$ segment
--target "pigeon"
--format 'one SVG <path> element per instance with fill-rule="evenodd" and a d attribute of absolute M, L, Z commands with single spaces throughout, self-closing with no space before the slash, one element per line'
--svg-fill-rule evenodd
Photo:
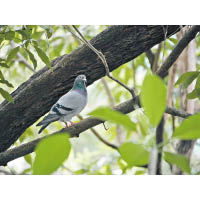
<path fill-rule="evenodd" d="M 56 121 L 60 121 L 65 123 L 67 129 L 68 125 L 67 123 L 68 121 L 72 125 L 75 123 L 71 122 L 72 117 L 76 116 L 77 115 L 83 110 L 87 103 L 87 93 L 86 84 L 87 80 L 85 75 L 80 75 L 78 76 L 77 76 L 74 82 L 72 89 L 67 93 L 60 98 L 51 108 L 49 113 L 43 120 L 39 122 L 36 126 L 42 126 L 38 133 L 40 133 L 51 123 Z"/>

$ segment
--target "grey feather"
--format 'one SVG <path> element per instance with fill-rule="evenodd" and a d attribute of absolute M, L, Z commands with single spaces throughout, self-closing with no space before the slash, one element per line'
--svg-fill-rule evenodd
<path fill-rule="evenodd" d="M 50 123 L 46 123 L 48 124 L 43 125 L 39 131 L 38 132 L 39 135 Z"/>
<path fill-rule="evenodd" d="M 70 121 L 73 117 L 77 115 L 83 110 L 87 103 L 87 92 L 85 84 L 86 80 L 86 79 L 85 75 L 79 75 L 75 80 L 73 87 L 69 92 L 64 95 L 54 104 L 50 110 L 49 115 L 45 117 L 42 121 L 37 124 L 37 126 L 41 126 L 42 124 L 42 128 L 39 131 L 39 133 L 43 131 L 51 122 L 58 121 L 58 120 L 64 122 Z"/>
<path fill-rule="evenodd" d="M 43 130 L 44 129 L 52 122 L 59 120 L 59 116 L 52 114 L 47 115 L 46 118 L 45 116 L 43 120 L 39 122 L 36 126 L 41 126 L 42 124 L 42 127 L 39 131 L 38 133 L 41 133 Z"/>

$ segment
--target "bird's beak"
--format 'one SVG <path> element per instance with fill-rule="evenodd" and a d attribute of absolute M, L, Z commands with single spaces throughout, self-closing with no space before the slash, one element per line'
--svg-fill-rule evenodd
<path fill-rule="evenodd" d="M 87 83 L 87 82 L 86 78 L 82 79 Z"/>

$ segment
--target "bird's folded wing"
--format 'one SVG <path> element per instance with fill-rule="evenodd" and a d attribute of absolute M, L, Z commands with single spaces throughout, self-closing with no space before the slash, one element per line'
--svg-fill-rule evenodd
<path fill-rule="evenodd" d="M 82 102 L 82 96 L 76 92 L 72 91 L 69 92 L 61 97 L 57 102 L 56 105 L 55 103 L 51 109 L 50 113 L 54 113 L 60 116 L 66 115 L 70 114 L 74 112 L 81 106 Z"/>

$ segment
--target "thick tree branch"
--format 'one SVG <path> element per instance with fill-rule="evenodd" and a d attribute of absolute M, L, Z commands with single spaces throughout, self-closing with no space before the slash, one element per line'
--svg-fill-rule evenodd
<path fill-rule="evenodd" d="M 165 61 L 161 67 L 156 73 L 158 75 L 163 78 L 164 77 L 165 77 L 169 69 L 180 55 L 185 48 L 189 43 L 190 41 L 194 39 L 197 34 L 200 30 L 200 26 L 199 25 L 197 26 L 193 26 L 184 36 L 179 42 L 177 45 Z"/>
<path fill-rule="evenodd" d="M 14 100 L 14 104 L 4 101 L 0 106 L 0 152 L 4 151 L 12 145 L 20 136 L 24 131 L 42 116 L 49 111 L 51 107 L 60 97 L 71 89 L 75 77 L 80 74 L 86 74 L 88 81 L 88 85 L 101 78 L 106 74 L 105 69 L 101 61 L 97 57 L 95 53 L 89 49 L 86 45 L 83 45 L 68 55 L 64 55 L 52 61 L 53 71 L 46 67 L 36 73 L 27 81 L 20 86 L 17 90 L 12 93 Z M 104 54 L 107 60 L 110 72 L 117 68 L 121 65 L 131 60 L 160 42 L 164 40 L 162 26 L 111 26 L 91 40 L 90 42 L 93 46 Z M 168 26 L 168 36 L 174 34 L 179 30 L 179 26 Z"/>
<path fill-rule="evenodd" d="M 0 153 L 0 166 L 3 165 L 5 165 L 10 161 L 23 156 L 27 154 L 31 153 L 35 150 L 34 149 L 38 143 L 40 141 L 44 138 L 48 137 L 49 136 L 46 136 L 42 137 L 22 145 L 19 145 L 21 146 L 5 151 L 7 152 Z M 75 125 L 68 128 L 65 128 L 53 134 L 61 133 L 62 132 L 66 132 L 70 133 L 70 136 L 73 137 L 78 137 L 80 133 L 81 133 L 95 126 L 104 122 L 104 121 L 97 119 L 98 118 L 89 117 L 76 124 Z M 114 107 L 114 109 L 123 113 L 126 114 L 134 110 L 133 104 L 135 103 L 135 100 L 131 100 L 127 101 Z"/>
<path fill-rule="evenodd" d="M 14 160 L 15 159 L 26 155 L 27 154 L 32 153 L 38 142 L 44 138 L 48 137 L 49 136 L 45 136 L 40 138 L 39 138 L 27 143 L 23 144 L 19 146 L 1 153 L 0 154 L 0 166 L 5 165 L 10 161 Z M 78 137 L 80 133 L 81 133 L 95 126 L 104 122 L 104 121 L 91 117 L 89 117 L 76 124 L 75 125 L 68 128 L 65 128 L 53 134 L 56 134 L 62 132 L 69 132 L 71 137 Z M 134 104 L 139 104 L 139 98 L 138 96 L 134 99 L 132 99 L 118 105 L 113 108 L 114 109 L 125 114 L 132 112 L 135 108 L 134 109 Z M 190 116 L 191 115 L 182 111 L 179 111 L 173 108 L 166 108 L 166 113 L 172 114 L 176 116 L 179 116 L 183 118 Z"/>

